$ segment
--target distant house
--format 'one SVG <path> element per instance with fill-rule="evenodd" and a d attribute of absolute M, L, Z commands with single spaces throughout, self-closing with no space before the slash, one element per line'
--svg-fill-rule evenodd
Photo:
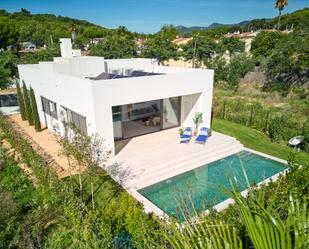
<path fill-rule="evenodd" d="M 193 40 L 192 36 L 191 38 L 189 38 L 178 37 L 172 41 L 171 42 L 172 44 L 177 45 L 184 45 Z"/>
<path fill-rule="evenodd" d="M 137 49 L 137 54 L 141 54 L 143 49 L 145 48 L 145 44 L 147 40 L 148 39 L 142 38 L 137 38 L 136 40 L 135 38 L 135 42 Z"/>
<path fill-rule="evenodd" d="M 287 34 L 293 31 L 291 30 L 289 30 L 279 31 L 275 29 L 264 29 L 260 30 L 248 32 L 246 32 L 240 33 L 239 31 L 232 33 L 231 32 L 223 36 L 227 38 L 231 38 L 231 37 L 240 39 L 240 40 L 245 42 L 245 52 L 248 54 L 251 48 L 251 44 L 255 37 L 261 32 L 280 32 L 283 34 Z"/>
<path fill-rule="evenodd" d="M 30 42 L 26 42 L 22 44 L 22 48 L 26 50 L 31 51 L 36 50 L 36 45 Z"/>

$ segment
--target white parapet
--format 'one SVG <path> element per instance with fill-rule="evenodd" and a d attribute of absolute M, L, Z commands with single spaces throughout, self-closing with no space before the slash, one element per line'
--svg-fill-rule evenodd
<path fill-rule="evenodd" d="M 72 58 L 73 54 L 72 53 L 72 46 L 71 39 L 69 38 L 61 38 L 60 40 L 60 44 L 61 54 L 62 58 Z"/>

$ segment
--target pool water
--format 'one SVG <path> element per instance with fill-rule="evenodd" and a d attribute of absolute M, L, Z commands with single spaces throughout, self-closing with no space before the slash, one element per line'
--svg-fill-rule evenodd
<path fill-rule="evenodd" d="M 260 182 L 274 175 L 287 169 L 286 165 L 262 156 L 246 151 L 241 152 L 203 166 L 139 190 L 137 191 L 169 215 L 183 220 L 185 216 L 194 216 L 198 213 L 204 211 L 210 207 L 230 198 L 229 194 L 232 187 L 230 181 L 231 179 L 234 186 L 238 186 L 242 191 L 248 188 L 248 184 L 251 186 Z"/>

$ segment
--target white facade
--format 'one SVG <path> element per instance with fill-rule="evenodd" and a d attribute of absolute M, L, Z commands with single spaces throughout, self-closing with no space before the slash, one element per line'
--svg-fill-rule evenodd
<path fill-rule="evenodd" d="M 20 80 L 25 82 L 26 86 L 34 89 L 41 122 L 49 128 L 62 130 L 62 120 L 67 118 L 64 110 L 68 109 L 86 118 L 87 131 L 88 135 L 97 133 L 100 137 L 104 139 L 107 146 L 114 150 L 114 131 L 112 107 L 147 101 L 164 99 L 172 97 L 181 97 L 180 126 L 193 126 L 192 120 L 195 112 L 203 112 L 203 126 L 210 127 L 213 87 L 213 70 L 189 69 L 158 66 L 156 62 L 151 59 L 124 59 L 106 60 L 102 57 L 92 57 L 84 56 L 72 57 L 70 53 L 63 51 L 62 58 L 55 58 L 53 62 L 42 62 L 38 64 L 24 65 L 18 65 Z M 93 78 L 104 72 L 126 75 L 133 71 L 143 71 L 157 74 L 145 76 L 104 79 L 99 80 Z M 41 97 L 56 103 L 58 119 L 43 112 Z"/>

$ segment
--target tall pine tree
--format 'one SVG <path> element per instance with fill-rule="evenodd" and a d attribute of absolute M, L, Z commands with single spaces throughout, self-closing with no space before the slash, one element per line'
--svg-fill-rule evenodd
<path fill-rule="evenodd" d="M 28 120 L 29 124 L 29 125 L 33 125 L 33 117 L 32 110 L 30 102 L 29 93 L 27 88 L 24 82 L 23 83 L 23 96 L 25 105 L 26 119 Z"/>
<path fill-rule="evenodd" d="M 32 111 L 34 124 L 35 125 L 35 129 L 36 131 L 40 131 L 41 129 L 41 125 L 38 112 L 35 96 L 33 89 L 30 86 L 30 99 Z"/>
<path fill-rule="evenodd" d="M 16 82 L 17 96 L 18 103 L 20 108 L 20 112 L 22 120 L 26 120 L 26 117 L 25 108 L 23 95 L 22 93 L 19 82 Z"/>

